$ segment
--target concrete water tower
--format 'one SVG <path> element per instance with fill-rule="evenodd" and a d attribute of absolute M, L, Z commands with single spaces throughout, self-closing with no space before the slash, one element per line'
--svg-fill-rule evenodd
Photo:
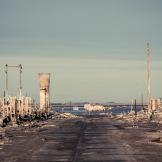
<path fill-rule="evenodd" d="M 50 102 L 50 93 L 49 89 L 50 85 L 50 73 L 39 73 L 38 75 L 39 79 L 40 89 L 40 104 L 39 111 L 42 113 L 47 113 L 49 112 Z"/>

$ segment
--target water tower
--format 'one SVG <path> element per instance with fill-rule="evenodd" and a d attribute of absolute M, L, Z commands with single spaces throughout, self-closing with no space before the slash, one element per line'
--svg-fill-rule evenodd
<path fill-rule="evenodd" d="M 39 111 L 42 113 L 47 113 L 49 112 L 50 100 L 50 93 L 49 89 L 50 85 L 50 73 L 39 73 L 38 75 L 39 79 L 40 89 L 40 104 Z"/>

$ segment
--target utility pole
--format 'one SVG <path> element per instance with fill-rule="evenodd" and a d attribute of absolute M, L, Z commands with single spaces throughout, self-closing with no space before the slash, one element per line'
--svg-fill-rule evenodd
<path fill-rule="evenodd" d="M 19 67 L 20 77 L 20 91 L 19 89 L 20 93 L 19 91 L 20 95 L 21 98 L 22 94 L 22 65 L 20 63 Z"/>
<path fill-rule="evenodd" d="M 134 107 L 135 115 L 137 115 L 137 108 L 136 99 L 134 99 Z"/>
<path fill-rule="evenodd" d="M 144 110 L 144 105 L 143 98 L 143 94 L 141 94 L 141 110 Z"/>
<path fill-rule="evenodd" d="M 8 96 L 8 65 L 7 64 L 5 65 L 6 69 L 5 71 L 6 75 L 6 88 L 5 97 Z"/>
<path fill-rule="evenodd" d="M 149 113 L 151 110 L 151 51 L 149 45 L 149 43 L 147 43 L 147 97 L 148 111 Z"/>

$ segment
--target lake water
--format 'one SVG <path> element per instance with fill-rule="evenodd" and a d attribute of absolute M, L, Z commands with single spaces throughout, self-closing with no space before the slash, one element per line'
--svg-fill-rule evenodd
<path fill-rule="evenodd" d="M 63 108 L 59 108 L 55 109 L 56 111 L 61 112 L 69 113 L 78 114 L 85 114 L 89 113 L 83 108 L 85 107 L 81 107 L 77 109 L 75 108 L 74 110 L 73 107 L 68 108 L 64 107 Z M 114 114 L 127 113 L 131 111 L 131 106 L 123 107 L 119 106 L 117 107 L 112 107 L 112 109 L 104 111 L 97 112 L 98 115 L 98 113 L 108 112 L 112 112 Z M 137 106 L 136 111 L 137 109 L 137 112 L 141 110 L 141 106 Z M 96 114 L 96 113 L 92 113 L 92 114 Z"/>

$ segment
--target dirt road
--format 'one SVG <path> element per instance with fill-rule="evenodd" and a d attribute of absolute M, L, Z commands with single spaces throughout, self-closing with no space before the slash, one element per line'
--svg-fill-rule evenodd
<path fill-rule="evenodd" d="M 124 161 L 131 162 L 135 161 L 148 162 L 162 161 L 162 153 L 161 155 L 162 145 L 158 144 L 149 143 L 146 139 L 146 134 L 151 130 L 144 128 L 132 128 L 124 127 L 120 122 L 114 121 L 105 117 L 92 117 L 90 118 L 68 119 L 56 120 L 52 119 L 45 122 L 38 128 L 12 128 L 6 130 L 6 135 L 10 140 L 7 144 L 0 146 L 0 161 L 7 162 L 63 162 L 126 162 Z"/>

